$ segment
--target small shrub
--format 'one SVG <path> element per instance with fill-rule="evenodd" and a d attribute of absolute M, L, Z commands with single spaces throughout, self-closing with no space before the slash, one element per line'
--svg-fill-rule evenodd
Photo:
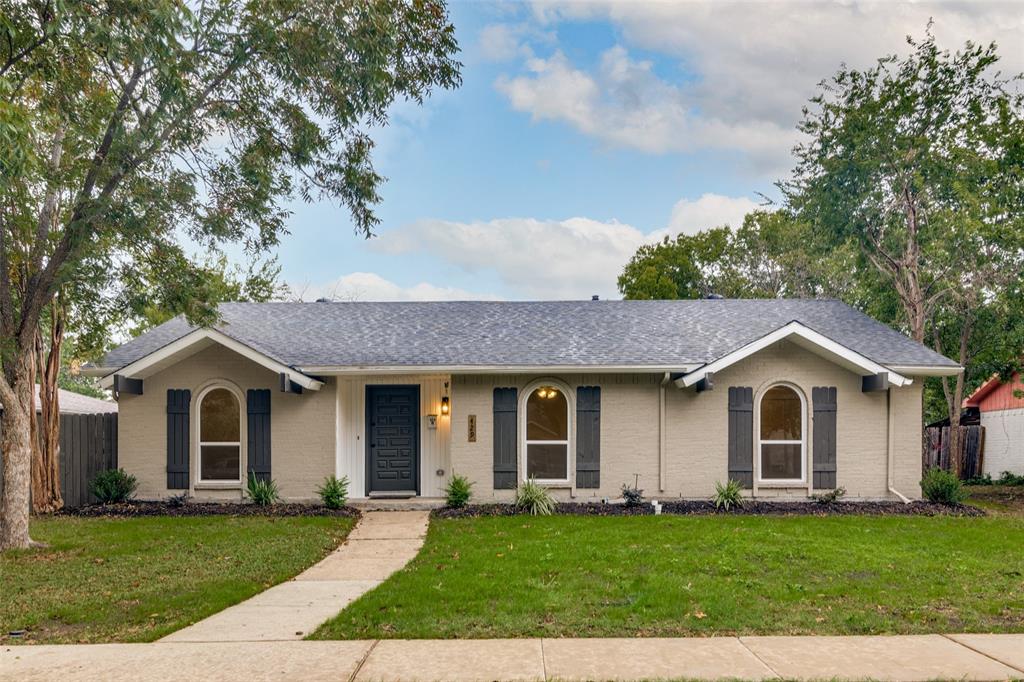
<path fill-rule="evenodd" d="M 1007 486 L 1024 486 L 1024 475 L 1016 475 L 1008 471 L 1004 471 L 996 482 L 1000 485 Z"/>
<path fill-rule="evenodd" d="M 982 475 L 969 478 L 963 481 L 964 485 L 973 486 L 988 486 L 993 485 L 994 482 L 990 474 L 987 473 Z M 1010 472 L 1003 472 L 1005 474 Z"/>
<path fill-rule="evenodd" d="M 551 515 L 554 510 L 555 503 L 547 489 L 537 483 L 532 478 L 518 486 L 516 494 L 515 505 L 518 510 L 526 512 L 532 515 Z"/>
<path fill-rule="evenodd" d="M 960 480 L 953 473 L 937 468 L 932 468 L 926 472 L 921 482 L 922 493 L 928 501 L 949 505 L 959 505 L 967 498 L 968 494 Z"/>
<path fill-rule="evenodd" d="M 725 485 L 717 481 L 715 485 L 716 492 L 712 499 L 717 509 L 723 509 L 727 511 L 734 507 L 741 507 L 743 503 L 742 490 L 741 484 L 737 481 L 730 479 Z"/>
<path fill-rule="evenodd" d="M 347 503 L 349 479 L 346 475 L 339 479 L 333 475 L 325 478 L 324 482 L 316 491 L 324 506 L 330 509 L 339 509 Z"/>
<path fill-rule="evenodd" d="M 625 506 L 630 507 L 636 507 L 641 506 L 644 502 L 643 490 L 636 487 L 631 487 L 624 483 L 621 488 Z"/>
<path fill-rule="evenodd" d="M 262 506 L 272 505 L 280 499 L 279 493 L 276 483 L 271 479 L 263 479 L 257 478 L 254 472 L 250 472 L 247 485 L 247 494 L 254 504 Z"/>
<path fill-rule="evenodd" d="M 845 487 L 838 487 L 825 493 L 815 494 L 811 496 L 811 499 L 821 504 L 826 505 L 833 504 L 839 501 L 846 495 L 846 491 Z"/>
<path fill-rule="evenodd" d="M 103 471 L 96 475 L 89 484 L 90 491 L 102 504 L 127 502 L 132 498 L 138 486 L 138 479 L 119 468 Z"/>
<path fill-rule="evenodd" d="M 189 502 L 189 495 L 187 491 L 176 495 L 169 496 L 167 501 L 169 507 L 176 508 L 184 507 Z"/>
<path fill-rule="evenodd" d="M 471 489 L 473 484 L 464 476 L 454 473 L 444 489 L 447 506 L 456 509 L 465 507 L 468 503 L 471 497 Z"/>

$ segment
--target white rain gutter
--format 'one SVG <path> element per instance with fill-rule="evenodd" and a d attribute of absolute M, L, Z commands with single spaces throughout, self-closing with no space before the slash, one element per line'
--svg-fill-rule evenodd
<path fill-rule="evenodd" d="M 895 471 L 895 451 L 896 447 L 895 426 L 895 407 L 892 397 L 892 389 L 891 387 L 886 391 L 887 409 L 887 485 L 889 493 L 895 495 L 905 504 L 910 504 L 911 500 L 901 493 L 894 487 Z"/>
<path fill-rule="evenodd" d="M 665 492 L 667 483 L 667 428 L 666 405 L 666 387 L 671 380 L 671 372 L 665 372 L 659 387 L 659 492 Z"/>

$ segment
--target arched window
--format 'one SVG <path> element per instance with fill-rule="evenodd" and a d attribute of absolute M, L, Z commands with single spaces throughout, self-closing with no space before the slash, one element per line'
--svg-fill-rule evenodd
<path fill-rule="evenodd" d="M 239 401 L 234 392 L 224 387 L 215 387 L 205 392 L 200 399 L 198 415 L 199 421 L 198 463 L 199 481 L 241 481 L 241 413 Z"/>
<path fill-rule="evenodd" d="M 553 385 L 545 384 L 537 387 L 530 392 L 526 401 L 525 418 L 525 469 L 526 477 L 549 482 L 566 482 L 569 478 L 569 403 L 564 389 Z"/>
<path fill-rule="evenodd" d="M 760 479 L 767 482 L 803 482 L 805 478 L 804 470 L 805 410 L 803 397 L 792 387 L 785 385 L 776 385 L 767 390 L 761 397 L 759 410 L 760 420 L 759 439 Z"/>

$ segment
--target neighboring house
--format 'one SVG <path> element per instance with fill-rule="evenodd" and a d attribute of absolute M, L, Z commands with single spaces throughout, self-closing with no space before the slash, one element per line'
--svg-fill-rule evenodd
<path fill-rule="evenodd" d="M 58 399 L 59 410 L 61 414 L 116 414 L 118 410 L 118 404 L 109 400 L 104 400 L 62 389 L 58 389 L 59 394 Z M 36 383 L 35 390 L 35 398 L 36 412 L 40 410 L 39 387 Z"/>
<path fill-rule="evenodd" d="M 1019 373 L 1014 373 L 1010 381 L 1002 382 L 997 375 L 989 379 L 964 401 L 964 408 L 976 408 L 980 413 L 980 424 L 984 427 L 983 472 L 997 477 L 1006 470 L 1018 475 L 1024 475 L 1024 381 Z"/>
<path fill-rule="evenodd" d="M 99 399 L 62 389 L 58 389 L 59 394 L 58 398 L 59 410 L 61 414 L 102 414 L 118 412 L 118 404 L 112 401 Z M 34 394 L 36 412 L 40 412 L 39 384 L 36 384 Z M 0 403 L 0 410 L 4 409 Z"/>
<path fill-rule="evenodd" d="M 98 367 L 88 368 L 119 396 L 120 465 L 139 479 L 139 497 L 158 498 L 186 491 L 202 499 L 239 498 L 248 471 L 276 480 L 284 499 L 310 499 L 326 475 L 348 476 L 353 499 L 371 496 L 440 496 L 453 471 L 473 480 L 475 501 L 510 500 L 518 483 L 529 476 L 554 489 L 557 496 L 585 501 L 619 497 L 621 485 L 638 479 L 648 498 L 707 498 L 717 482 L 735 478 L 759 498 L 797 498 L 842 485 L 852 498 L 920 497 L 923 376 L 957 375 L 960 366 L 842 303 L 829 300 L 694 300 L 652 301 L 367 303 L 234 303 L 221 305 L 222 322 L 212 329 L 194 329 L 178 317 L 113 350 Z"/>

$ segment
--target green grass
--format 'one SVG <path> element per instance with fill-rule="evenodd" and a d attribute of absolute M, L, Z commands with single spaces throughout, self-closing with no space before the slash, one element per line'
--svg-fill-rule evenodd
<path fill-rule="evenodd" d="M 880 517 L 509 517 L 432 521 L 424 551 L 408 566 L 320 628 L 314 639 L 578 636 L 674 636 L 728 634 L 827 634 L 1024 631 L 1024 518 Z"/>
<path fill-rule="evenodd" d="M 338 545 L 353 525 L 353 520 L 334 517 L 238 517 L 214 516 L 186 518 L 153 517 L 121 519 L 43 518 L 32 521 L 32 538 L 49 544 L 49 548 L 0 553 L 0 642 L 97 642 L 154 640 L 255 594 L 302 571 Z M 22 640 L 10 638 L 8 632 L 21 629 L 29 631 Z"/>
<path fill-rule="evenodd" d="M 984 509 L 990 513 L 998 515 L 1014 515 L 1024 517 L 1024 486 L 1007 486 L 992 485 L 988 486 L 970 486 L 966 489 L 971 494 L 966 502 Z"/>

